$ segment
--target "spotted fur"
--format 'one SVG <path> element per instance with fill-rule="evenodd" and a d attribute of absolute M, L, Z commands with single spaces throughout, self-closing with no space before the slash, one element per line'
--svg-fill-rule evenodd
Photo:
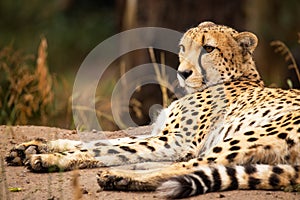
<path fill-rule="evenodd" d="M 126 139 L 114 141 L 95 141 L 91 143 L 84 143 L 66 140 L 54 141 L 36 140 L 18 145 L 11 150 L 6 158 L 7 163 L 11 165 L 20 165 L 25 164 L 30 170 L 38 172 L 43 171 L 71 170 L 79 168 L 84 168 L 129 165 L 126 169 L 117 169 L 101 170 L 97 176 L 99 186 L 107 190 L 153 190 L 157 188 L 165 198 L 180 198 L 214 191 L 236 189 L 277 189 L 292 184 L 300 184 L 300 174 L 299 170 L 300 160 L 299 152 L 300 148 L 300 91 L 265 87 L 253 60 L 253 54 L 258 41 L 256 36 L 249 32 L 238 32 L 231 28 L 209 22 L 203 22 L 197 27 L 191 29 L 186 32 L 180 42 L 178 77 L 180 83 L 190 94 L 174 102 L 161 113 L 151 135 L 142 138 Z M 158 162 L 163 165 L 154 167 L 150 162 Z M 164 162 L 174 162 L 165 165 Z"/>

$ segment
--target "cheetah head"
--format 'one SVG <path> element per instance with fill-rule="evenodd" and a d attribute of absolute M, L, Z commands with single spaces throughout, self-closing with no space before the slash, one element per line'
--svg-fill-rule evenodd
<path fill-rule="evenodd" d="M 232 28 L 221 25 L 217 25 L 211 22 L 203 22 L 196 27 L 187 31 L 182 38 L 179 45 L 179 58 L 180 64 L 178 68 L 178 76 L 179 82 L 182 87 L 186 88 L 187 92 L 192 93 L 196 91 L 201 91 L 210 86 L 225 82 L 236 80 L 248 80 L 263 84 L 255 66 L 252 55 L 257 45 L 258 41 L 257 37 L 253 33 L 247 32 L 238 32 Z"/>

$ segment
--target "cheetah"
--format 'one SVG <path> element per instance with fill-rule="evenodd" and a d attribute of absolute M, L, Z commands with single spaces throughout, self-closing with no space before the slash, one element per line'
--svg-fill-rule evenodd
<path fill-rule="evenodd" d="M 108 169 L 100 169 L 97 175 L 98 185 L 105 190 L 157 190 L 162 197 L 169 198 L 182 198 L 215 191 L 241 189 L 264 189 L 277 190 L 286 186 L 300 184 L 300 91 L 266 87 L 257 70 L 253 58 L 253 54 L 258 42 L 257 37 L 251 32 L 239 32 L 229 27 L 211 22 L 202 22 L 196 27 L 189 29 L 183 36 L 179 45 L 179 56 L 178 79 L 180 84 L 189 94 L 174 102 L 161 112 L 151 134 L 145 137 L 123 141 L 97 141 L 85 144 L 79 141 L 63 140 L 48 141 L 39 139 L 17 145 L 11 149 L 6 158 L 7 165 L 24 165 L 33 172 L 47 172 L 99 167 L 111 167 Z M 124 166 L 122 167 L 110 168 L 114 166 Z"/>

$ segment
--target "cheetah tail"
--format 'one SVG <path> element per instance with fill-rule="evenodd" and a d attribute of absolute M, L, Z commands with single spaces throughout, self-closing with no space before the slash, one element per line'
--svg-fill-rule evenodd
<path fill-rule="evenodd" d="M 192 173 L 175 177 L 174 177 L 163 183 L 157 190 L 160 196 L 168 199 L 181 198 L 217 191 L 241 189 L 264 189 L 277 190 L 290 185 L 300 184 L 300 166 L 282 165 L 269 165 L 257 164 L 255 165 L 233 166 L 230 167 L 221 165 L 209 166 L 200 166 Z"/>

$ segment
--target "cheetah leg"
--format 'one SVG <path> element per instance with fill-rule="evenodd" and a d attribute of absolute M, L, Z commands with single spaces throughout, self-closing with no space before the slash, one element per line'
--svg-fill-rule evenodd
<path fill-rule="evenodd" d="M 60 152 L 48 154 L 40 154 L 32 155 L 24 161 L 26 167 L 30 170 L 34 172 L 48 172 L 63 171 L 67 171 L 77 169 L 105 167 L 108 165 L 119 160 L 115 160 L 114 156 L 105 156 L 101 157 L 104 162 L 100 161 L 101 160 L 95 158 L 94 152 L 87 149 L 83 149 L 79 150 Z M 151 163 L 150 161 L 146 163 L 139 163 L 130 165 L 118 166 L 117 168 L 122 170 L 127 169 L 125 170 L 131 169 L 129 170 L 137 169 L 141 170 L 146 170 L 156 168 L 160 168 L 165 166 L 169 166 L 171 164 L 168 162 L 155 162 Z"/>
<path fill-rule="evenodd" d="M 37 154 L 30 156 L 27 160 L 26 158 L 24 162 L 26 167 L 30 170 L 34 172 L 46 172 L 67 171 L 76 169 L 93 168 L 105 166 L 100 161 L 96 160 L 91 152 L 85 149 L 81 149 L 83 150 L 79 150 L 63 152 L 47 154 Z"/>
<path fill-rule="evenodd" d="M 30 158 L 32 155 L 37 154 L 44 154 L 58 152 L 62 152 L 66 151 L 77 150 L 81 148 L 82 147 L 82 143 L 80 141 L 76 141 L 64 139 L 60 139 L 52 141 L 48 141 L 44 139 L 39 138 L 28 142 L 22 143 L 13 147 L 6 156 L 5 159 L 8 165 L 14 166 L 23 165 L 25 160 Z"/>
<path fill-rule="evenodd" d="M 186 168 L 182 168 L 181 165 L 174 164 L 172 165 L 161 165 L 157 167 L 153 168 L 146 167 L 150 163 L 145 163 L 142 168 L 136 168 L 129 170 L 128 169 L 111 168 L 104 170 L 99 171 L 97 174 L 97 181 L 101 189 L 106 190 L 124 190 L 129 191 L 127 190 L 136 191 L 153 191 L 163 182 L 174 176 L 182 175 L 193 172 L 191 170 Z"/>
<path fill-rule="evenodd" d="M 74 141 L 76 140 L 61 139 L 50 141 L 40 138 L 35 139 L 30 141 L 19 144 L 13 147 L 6 156 L 6 161 L 8 165 L 12 166 L 16 166 L 25 165 L 24 161 L 28 159 L 35 154 L 46 154 L 63 152 L 80 150 L 81 149 L 91 149 L 96 146 L 102 146 L 115 145 L 126 142 L 132 142 L 137 140 L 130 138 L 123 138 L 104 140 L 100 140 L 88 142 Z M 137 138 L 145 139 L 148 136 L 142 136 Z"/>
<path fill-rule="evenodd" d="M 106 190 L 122 190 L 145 191 L 152 191 L 158 188 L 164 197 L 168 196 L 171 192 L 175 194 L 174 188 L 180 186 L 177 191 L 181 191 L 184 186 L 180 184 L 185 183 L 190 186 L 190 191 L 196 190 L 192 184 L 193 177 L 203 173 L 199 179 L 203 178 L 200 184 L 207 183 L 206 176 L 212 181 L 218 181 L 222 179 L 225 182 L 220 182 L 219 187 L 207 189 L 207 185 L 203 185 L 203 193 L 222 190 L 243 189 L 278 189 L 292 185 L 300 184 L 300 166 L 284 165 L 264 165 L 260 164 L 254 165 L 247 164 L 242 166 L 236 165 L 227 166 L 214 164 L 203 164 L 197 167 L 194 163 L 198 160 L 194 159 L 192 166 L 190 162 L 175 163 L 169 166 L 163 166 L 159 168 L 143 170 L 139 169 L 132 170 L 128 170 L 112 168 L 99 171 L 97 175 L 97 181 L 101 189 Z M 186 180 L 185 176 L 190 176 L 191 181 Z M 219 174 L 220 178 L 215 180 L 216 176 L 215 173 Z M 237 186 L 233 180 L 237 180 Z M 231 173 L 235 170 L 237 174 Z M 211 184 L 219 184 L 219 182 L 213 183 Z M 173 182 L 179 182 L 174 185 Z"/>
<path fill-rule="evenodd" d="M 95 149 L 87 149 L 86 152 L 82 152 L 84 150 L 71 151 L 59 153 L 49 154 L 40 154 L 31 156 L 26 163 L 26 166 L 31 170 L 36 172 L 41 171 L 46 171 L 46 168 L 49 167 L 56 171 L 61 170 L 65 171 L 68 170 L 72 170 L 78 168 L 91 168 L 100 167 L 117 166 L 151 161 L 158 162 L 173 161 L 178 159 L 178 155 L 182 155 L 182 153 L 175 153 L 181 150 L 179 148 L 167 151 L 160 147 L 155 145 L 156 151 L 140 145 L 135 146 L 130 145 L 126 146 L 122 145 L 120 146 L 106 146 L 98 147 Z"/>
<path fill-rule="evenodd" d="M 181 136 L 180 138 L 171 134 L 164 136 L 155 136 L 130 142 L 122 143 L 115 145 L 98 146 L 86 149 L 82 149 L 82 143 L 78 146 L 75 145 L 71 148 L 63 148 L 61 152 L 56 152 L 50 146 L 56 146 L 60 147 L 65 145 L 54 145 L 56 141 L 48 142 L 40 140 L 38 144 L 35 142 L 31 142 L 24 144 L 20 147 L 14 148 L 17 150 L 12 150 L 5 160 L 9 163 L 16 163 L 15 157 L 23 157 L 22 163 L 23 163 L 31 170 L 35 172 L 45 172 L 50 171 L 46 168 L 51 168 L 51 171 L 63 171 L 84 168 L 115 166 L 145 162 L 149 162 L 153 161 L 157 162 L 164 161 L 175 161 L 186 155 L 190 151 L 189 146 L 185 146 Z M 26 149 L 35 149 L 29 155 L 23 153 L 29 150 Z M 46 149 L 43 151 L 36 151 L 36 149 Z"/>

